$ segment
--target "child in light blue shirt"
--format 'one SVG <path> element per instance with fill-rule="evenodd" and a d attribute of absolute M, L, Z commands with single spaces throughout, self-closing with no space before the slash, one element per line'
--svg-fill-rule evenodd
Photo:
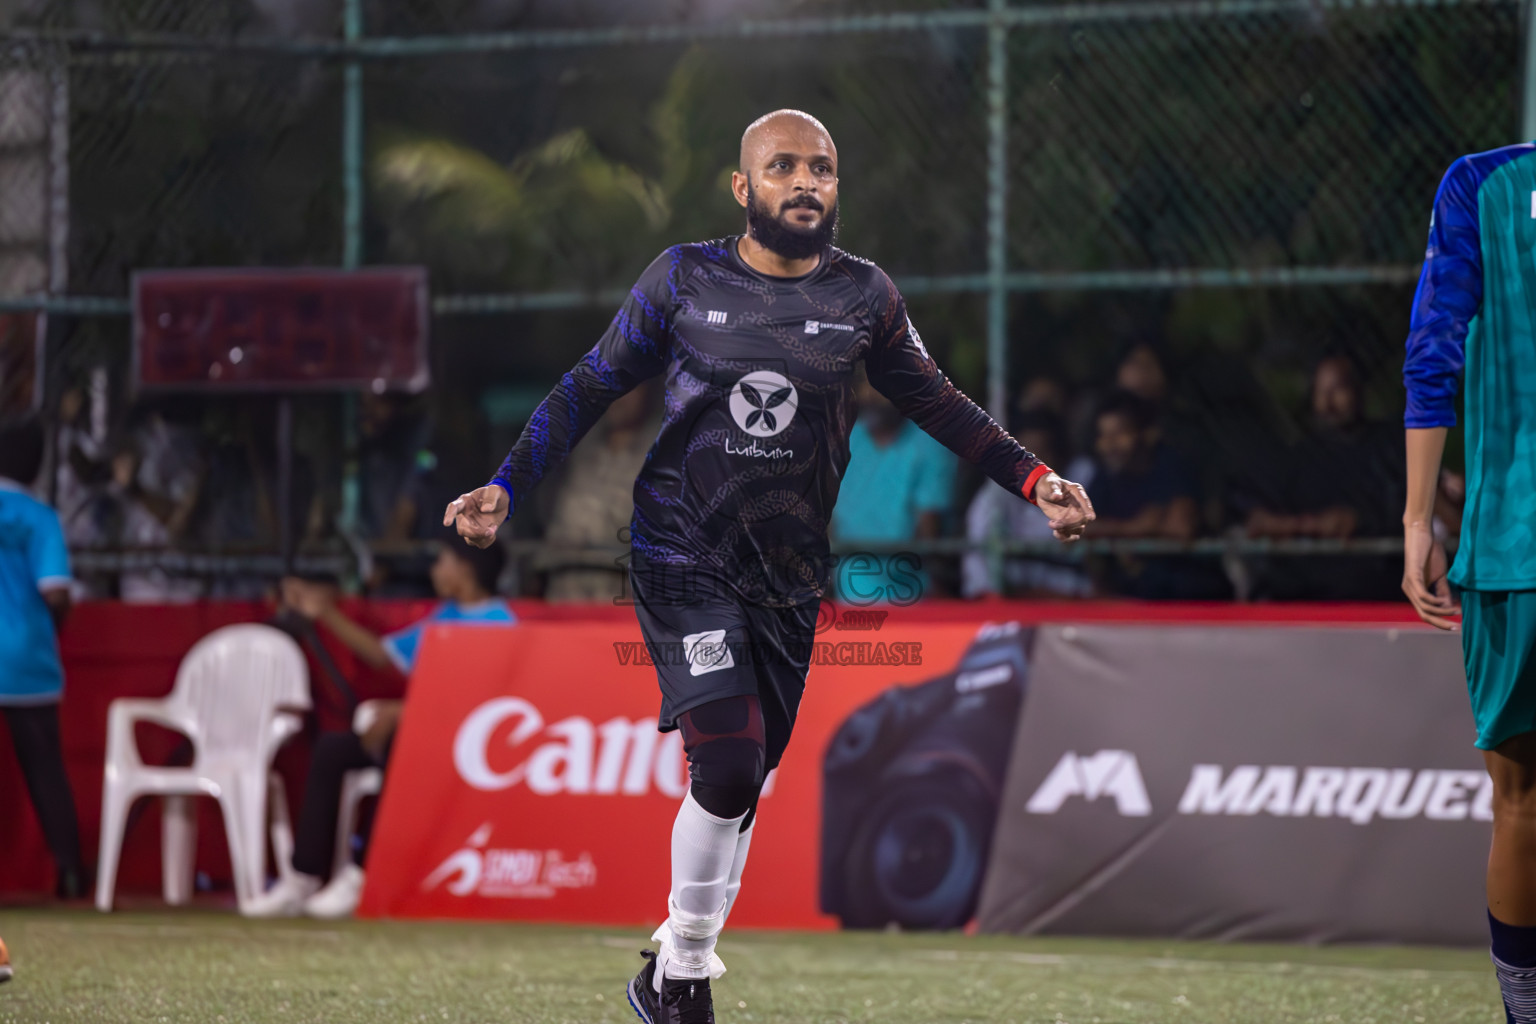
<path fill-rule="evenodd" d="M 56 891 L 66 899 L 83 896 L 88 888 L 81 859 L 78 821 L 63 758 L 58 716 L 64 681 L 56 633 L 71 607 L 69 558 L 57 512 L 33 496 L 27 487 L 37 478 L 43 458 L 44 432 L 35 418 L 0 425 L 0 711 L 5 718 L 34 809 L 56 863 Z"/>

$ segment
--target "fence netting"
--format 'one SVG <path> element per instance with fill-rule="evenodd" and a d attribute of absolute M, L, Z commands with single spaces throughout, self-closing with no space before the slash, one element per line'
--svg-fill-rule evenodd
<path fill-rule="evenodd" d="M 151 548 L 270 555 L 277 538 L 271 398 L 147 399 L 130 392 L 127 284 L 136 269 L 211 266 L 339 266 L 346 254 L 346 191 L 362 190 L 361 263 L 426 265 L 433 295 L 433 387 L 425 396 L 313 396 L 300 403 L 297 434 L 303 550 L 352 557 L 431 538 L 432 506 L 487 477 L 542 395 L 593 341 L 634 276 L 666 245 L 739 231 L 740 213 L 727 189 L 742 127 L 767 109 L 798 106 L 822 117 L 840 149 L 841 244 L 882 264 L 903 288 L 929 348 L 961 387 L 983 402 L 1000 379 L 1010 420 L 1060 425 L 1058 460 L 1089 466 L 1098 454 L 1101 410 L 1127 382 L 1143 388 L 1163 443 L 1180 447 L 1198 510 L 1193 536 L 1210 566 L 1266 543 L 1309 539 L 1320 552 L 1393 535 L 1372 513 L 1349 525 L 1261 528 L 1254 511 L 1286 512 L 1257 469 L 1300 456 L 1319 431 L 1319 366 L 1333 360 L 1371 429 L 1400 423 L 1402 345 L 1436 183 L 1456 156 L 1517 141 L 1521 129 L 1526 5 L 1521 2 L 946 4 L 909 0 L 761 0 L 722 12 L 707 4 L 370 1 L 355 7 L 362 34 L 345 45 L 343 4 L 149 2 L 91 7 L 62 1 L 27 4 L 0 24 L 0 370 L 0 409 L 41 408 L 54 431 L 53 485 L 75 455 L 71 499 L 88 502 L 78 547 L 113 551 L 136 542 L 121 510 L 105 511 L 114 475 L 150 474 L 185 515 L 139 532 Z M 967 533 L 966 509 L 978 480 L 961 470 L 938 536 L 1002 551 L 1020 538 Z M 354 181 L 343 149 L 348 66 L 360 68 L 362 145 Z M 533 548 L 549 524 L 531 509 L 513 528 Z M 988 349 L 1000 309 L 1006 329 L 1001 354 Z M 996 248 L 988 211 L 1002 207 L 1003 246 Z M 1307 555 L 1327 576 L 1352 564 Z M 536 592 L 540 574 L 529 568 L 518 585 Z"/>

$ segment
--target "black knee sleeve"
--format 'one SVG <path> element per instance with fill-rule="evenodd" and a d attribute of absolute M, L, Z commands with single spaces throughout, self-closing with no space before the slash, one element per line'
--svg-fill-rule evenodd
<path fill-rule="evenodd" d="M 690 767 L 691 788 L 694 798 L 705 811 L 720 818 L 737 818 L 747 813 L 754 807 L 765 777 L 765 745 L 761 710 L 756 697 L 739 697 L 712 702 L 685 713 L 678 718 Z"/>
<path fill-rule="evenodd" d="M 753 801 L 748 810 L 739 828 L 739 832 L 744 833 L 751 828 L 755 820 L 755 814 L 757 809 L 758 797 L 754 797 Z"/>

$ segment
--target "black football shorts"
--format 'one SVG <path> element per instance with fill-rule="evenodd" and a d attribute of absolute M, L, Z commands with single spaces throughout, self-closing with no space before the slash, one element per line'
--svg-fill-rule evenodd
<path fill-rule="evenodd" d="M 766 607 L 743 597 L 721 579 L 686 566 L 641 563 L 638 557 L 630 566 L 630 579 L 637 617 L 663 693 L 658 727 L 665 732 L 676 728 L 678 716 L 699 705 L 724 698 L 751 695 L 760 698 L 766 737 L 766 769 L 776 768 L 788 742 L 803 693 L 815 638 L 819 601 L 787 607 Z"/>

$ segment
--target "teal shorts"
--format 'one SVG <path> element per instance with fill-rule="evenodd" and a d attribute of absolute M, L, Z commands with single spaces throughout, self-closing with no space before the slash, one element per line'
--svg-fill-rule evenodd
<path fill-rule="evenodd" d="M 1461 592 L 1463 616 L 1462 639 L 1470 699 L 1478 732 L 1476 747 L 1488 750 L 1517 735 L 1536 730 L 1536 591 L 1468 591 Z"/>

